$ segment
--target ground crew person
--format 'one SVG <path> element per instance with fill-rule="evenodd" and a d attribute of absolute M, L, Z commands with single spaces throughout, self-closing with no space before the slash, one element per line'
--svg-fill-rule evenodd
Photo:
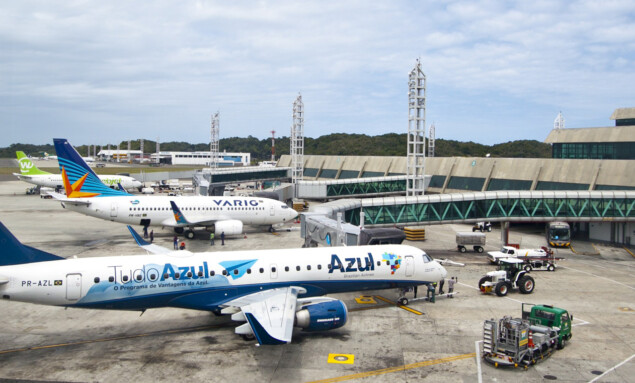
<path fill-rule="evenodd" d="M 444 294 L 443 287 L 444 287 L 445 279 L 441 279 L 439 283 L 439 294 Z"/>
<path fill-rule="evenodd" d="M 223 246 L 224 246 L 225 236 L 224 230 L 221 234 L 221 241 Z"/>
<path fill-rule="evenodd" d="M 455 281 L 455 277 L 452 277 L 448 282 L 448 293 L 450 294 L 449 297 L 452 298 L 453 298 L 453 295 L 451 295 L 453 292 Z"/>
<path fill-rule="evenodd" d="M 173 240 L 174 250 L 178 250 L 178 237 L 176 236 L 174 236 Z"/>
<path fill-rule="evenodd" d="M 210 238 L 211 246 L 215 245 L 214 244 L 214 239 L 215 235 L 214 232 L 211 232 L 210 234 Z"/>
<path fill-rule="evenodd" d="M 428 286 L 427 294 L 427 298 L 430 302 L 435 303 L 435 291 L 436 289 L 435 284 L 429 283 Z"/>

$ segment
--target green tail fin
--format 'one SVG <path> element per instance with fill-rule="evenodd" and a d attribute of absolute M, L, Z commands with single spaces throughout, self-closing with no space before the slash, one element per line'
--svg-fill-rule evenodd
<path fill-rule="evenodd" d="M 42 175 L 51 174 L 51 173 L 43 171 L 37 168 L 31 160 L 31 159 L 26 156 L 24 152 L 20 151 L 16 151 L 16 153 L 20 169 L 22 175 Z"/>

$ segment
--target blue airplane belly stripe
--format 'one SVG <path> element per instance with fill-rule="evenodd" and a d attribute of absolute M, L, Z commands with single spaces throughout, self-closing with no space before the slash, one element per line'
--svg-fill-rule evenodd
<path fill-rule="evenodd" d="M 298 298 L 318 296 L 333 293 L 370 290 L 376 290 L 390 288 L 409 287 L 415 285 L 430 283 L 432 281 L 392 280 L 354 280 L 349 281 L 297 281 L 243 285 L 225 285 L 221 287 L 205 287 L 174 291 L 133 296 L 126 296 L 119 299 L 113 299 L 89 302 L 79 302 L 68 306 L 88 308 L 136 310 L 163 307 L 176 307 L 211 311 L 234 299 L 260 291 L 277 288 L 293 286 L 299 286 L 306 289 L 308 293 L 298 295 Z"/>

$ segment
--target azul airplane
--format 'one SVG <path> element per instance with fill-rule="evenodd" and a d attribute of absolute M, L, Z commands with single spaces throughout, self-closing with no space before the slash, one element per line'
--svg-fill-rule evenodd
<path fill-rule="evenodd" d="M 291 341 L 294 327 L 302 328 L 306 331 L 320 331 L 339 328 L 347 322 L 347 307 L 341 300 L 322 296 L 331 293 L 409 287 L 436 282 L 446 276 L 446 270 L 423 251 L 411 246 L 393 245 L 196 253 L 171 250 L 146 242 L 129 227 L 139 245 L 154 254 L 131 256 L 116 256 L 67 259 L 21 244 L 0 222 L 0 295 L 3 299 L 66 307 L 125 310 L 145 310 L 150 308 L 173 307 L 211 311 L 222 314 L 231 314 L 232 319 L 242 323 L 234 331 L 246 339 L 256 338 L 259 344 L 283 344 Z"/>
<path fill-rule="evenodd" d="M 37 168 L 31 160 L 23 151 L 17 151 L 16 153 L 20 168 L 20 173 L 12 173 L 21 180 L 30 183 L 41 186 L 55 188 L 61 188 L 63 184 L 62 176 L 59 174 L 55 174 L 43 171 Z M 117 187 L 119 184 L 125 189 L 130 189 L 132 188 L 141 189 L 143 185 L 141 182 L 132 177 L 119 175 L 100 175 L 102 176 L 97 176 L 101 182 L 109 186 Z"/>
<path fill-rule="evenodd" d="M 97 179 L 96 175 L 66 139 L 54 139 L 58 160 L 64 183 L 66 194 L 49 193 L 55 198 L 61 201 L 63 207 L 88 215 L 116 222 L 134 225 L 173 227 L 177 233 L 185 233 L 186 238 L 194 238 L 193 227 L 213 227 L 216 234 L 235 235 L 243 233 L 243 225 L 272 225 L 291 221 L 296 218 L 298 213 L 282 202 L 271 199 L 255 197 L 167 196 L 134 196 L 121 191 L 107 188 Z M 173 204 L 179 208 L 173 210 Z"/>

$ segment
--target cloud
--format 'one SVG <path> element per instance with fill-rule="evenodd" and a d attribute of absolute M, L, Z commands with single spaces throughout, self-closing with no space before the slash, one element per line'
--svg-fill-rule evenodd
<path fill-rule="evenodd" d="M 49 142 L 52 136 L 66 135 L 77 144 L 114 142 L 143 136 L 202 142 L 209 140 L 209 114 L 221 110 L 221 137 L 250 135 L 265 138 L 273 128 L 286 136 L 291 122 L 291 105 L 299 91 L 305 100 L 307 135 L 315 136 L 332 132 L 369 133 L 405 132 L 407 128 L 407 74 L 420 56 L 428 79 L 428 118 L 436 121 L 437 137 L 492 143 L 521 138 L 544 139 L 558 111 L 562 109 L 569 124 L 606 125 L 613 109 L 633 102 L 635 34 L 635 5 L 627 1 L 426 1 L 368 2 L 278 1 L 274 2 L 164 1 L 157 3 L 70 1 L 62 4 L 28 0 L 0 4 L 0 124 L 10 132 L 0 139 L 0 147 L 16 142 Z M 41 123 L 42 117 L 54 121 L 55 125 Z"/>

